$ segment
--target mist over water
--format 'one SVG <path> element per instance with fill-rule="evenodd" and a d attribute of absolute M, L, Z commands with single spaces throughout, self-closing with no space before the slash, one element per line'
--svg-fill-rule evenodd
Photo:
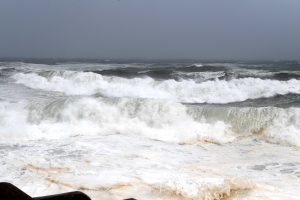
<path fill-rule="evenodd" d="M 178 62 L 76 60 L 30 60 L 25 62 L 5 61 L 0 63 L 0 128 L 1 180 L 17 184 L 32 196 L 39 196 L 81 188 L 95 199 L 120 199 L 130 197 L 141 199 L 218 199 L 224 197 L 238 199 L 242 196 L 249 198 L 278 198 L 297 199 L 299 192 L 300 173 L 297 159 L 300 155 L 300 107 L 300 74 L 298 62 L 217 62 L 182 61 Z"/>

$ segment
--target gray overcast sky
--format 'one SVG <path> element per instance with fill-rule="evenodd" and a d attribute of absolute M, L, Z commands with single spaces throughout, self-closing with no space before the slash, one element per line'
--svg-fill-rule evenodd
<path fill-rule="evenodd" d="M 0 57 L 26 57 L 91 58 L 119 58 L 194 59 L 274 59 L 279 60 L 283 59 L 300 60 L 300 0 L 118 0 L 0 0 Z"/>

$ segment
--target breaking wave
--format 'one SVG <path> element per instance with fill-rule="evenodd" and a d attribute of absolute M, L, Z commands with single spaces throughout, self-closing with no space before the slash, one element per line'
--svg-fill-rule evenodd
<path fill-rule="evenodd" d="M 229 127 L 222 122 L 211 123 L 199 122 L 193 120 L 186 112 L 186 107 L 180 104 L 167 101 L 157 100 L 159 101 L 121 98 L 112 99 L 94 98 L 69 98 L 64 100 L 33 102 L 27 105 L 23 102 L 15 103 L 1 102 L 2 111 L 0 115 L 0 136 L 2 140 L 38 139 L 43 138 L 54 139 L 82 135 L 97 135 L 120 134 L 129 136 L 142 137 L 170 142 L 187 143 L 194 143 L 198 141 L 207 141 L 217 143 L 225 143 L 234 140 L 234 135 L 230 132 Z"/>
<path fill-rule="evenodd" d="M 300 147 L 300 108 L 291 108 L 285 109 L 272 107 L 250 108 L 231 108 L 188 106 L 171 101 L 164 100 L 123 98 L 68 97 L 64 99 L 14 103 L 6 102 L 0 102 L 0 137 L 2 141 L 20 140 L 51 139 L 65 138 L 79 136 L 89 136 L 119 134 L 131 137 L 139 137 L 177 143 L 196 144 L 199 142 L 208 142 L 220 144 L 234 141 L 238 137 L 253 135 L 272 141 Z"/>
<path fill-rule="evenodd" d="M 290 93 L 296 94 L 300 94 L 300 80 L 293 79 L 286 81 L 273 80 L 256 78 L 244 78 L 228 80 L 219 80 L 217 79 L 198 83 L 193 80 L 187 80 L 177 81 L 173 80 L 157 81 L 149 77 L 128 79 L 114 76 L 104 76 L 90 72 L 58 71 L 53 72 L 33 73 L 28 74 L 20 73 L 16 74 L 12 77 L 18 84 L 22 84 L 33 89 L 39 89 L 49 91 L 63 92 L 67 95 L 87 95 L 100 94 L 109 97 L 129 97 L 144 98 L 163 99 L 188 103 L 219 103 L 223 104 L 227 103 L 244 101 L 248 99 L 254 99 L 272 97 L 278 95 L 282 95 Z"/>

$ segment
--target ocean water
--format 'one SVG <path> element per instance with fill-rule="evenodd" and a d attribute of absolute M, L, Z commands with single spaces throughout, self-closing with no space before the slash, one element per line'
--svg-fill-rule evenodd
<path fill-rule="evenodd" d="M 78 190 L 85 192 L 94 200 L 116 200 L 132 197 L 145 200 L 214 199 L 300 199 L 300 62 L 286 62 L 280 61 L 256 62 L 173 61 L 137 60 L 129 61 L 111 60 L 2 59 L 0 63 L 0 181 L 6 181 L 14 184 L 33 197 Z"/>

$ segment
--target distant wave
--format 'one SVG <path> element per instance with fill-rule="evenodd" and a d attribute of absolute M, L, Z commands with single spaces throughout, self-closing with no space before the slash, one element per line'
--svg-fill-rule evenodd
<path fill-rule="evenodd" d="M 55 91 L 62 92 L 68 95 L 91 95 L 99 93 L 106 96 L 113 97 L 134 97 L 143 98 L 166 99 L 180 102 L 191 103 L 219 103 L 223 104 L 227 103 L 244 101 L 248 99 L 256 99 L 264 97 L 272 97 L 278 95 L 282 95 L 290 93 L 295 94 L 300 94 L 300 80 L 293 79 L 286 81 L 273 80 L 256 78 L 244 78 L 228 80 L 212 80 L 198 83 L 194 80 L 187 80 L 177 81 L 173 80 L 157 81 L 149 77 L 128 79 L 112 76 L 104 76 L 90 72 L 60 71 L 50 71 L 52 72 L 32 73 L 25 74 L 23 73 L 18 73 L 11 77 L 19 84 L 22 84 L 33 89 L 39 89 L 49 91 Z"/>
<path fill-rule="evenodd" d="M 203 65 L 198 63 L 199 64 L 194 64 L 191 66 L 199 67 L 203 67 Z"/>

